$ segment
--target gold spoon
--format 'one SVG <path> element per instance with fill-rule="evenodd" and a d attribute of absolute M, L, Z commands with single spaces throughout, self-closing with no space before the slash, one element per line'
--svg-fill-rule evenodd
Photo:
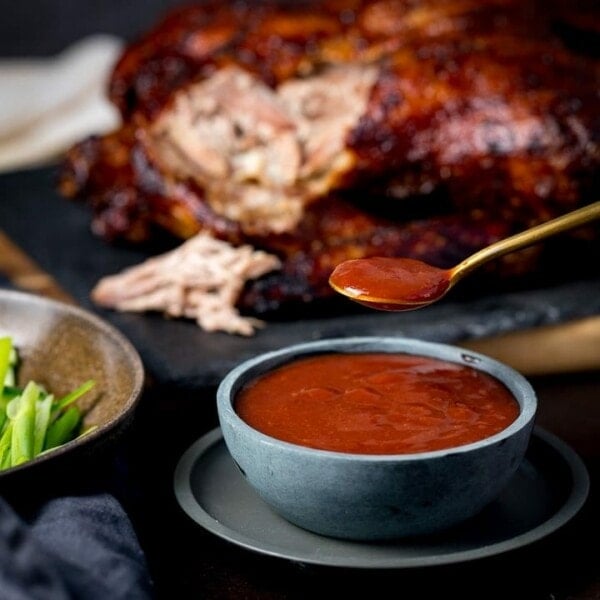
<path fill-rule="evenodd" d="M 481 265 L 506 254 L 534 244 L 552 236 L 588 223 L 600 217 L 600 201 L 598 201 L 549 221 L 492 244 L 470 256 L 451 269 L 440 269 L 414 259 L 402 258 L 375 257 L 350 260 L 339 264 L 330 275 L 329 282 L 334 290 L 357 302 L 379 310 L 398 311 L 417 309 L 428 305 L 442 298 L 456 283 Z"/>

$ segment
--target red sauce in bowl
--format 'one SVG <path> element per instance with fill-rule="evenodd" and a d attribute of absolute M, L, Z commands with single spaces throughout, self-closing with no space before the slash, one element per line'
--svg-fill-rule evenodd
<path fill-rule="evenodd" d="M 430 451 L 459 446 L 486 438 L 504 429 L 516 419 L 519 413 L 519 405 L 509 390 L 492 376 L 467 366 L 425 357 L 400 354 L 367 353 L 363 354 L 325 354 L 297 360 L 271 371 L 245 386 L 236 397 L 235 408 L 239 416 L 252 427 L 272 437 L 303 446 L 340 452 L 366 454 L 403 454 Z"/>

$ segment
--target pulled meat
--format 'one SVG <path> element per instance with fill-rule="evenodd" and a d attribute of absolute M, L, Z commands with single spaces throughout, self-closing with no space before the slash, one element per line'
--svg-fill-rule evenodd
<path fill-rule="evenodd" d="M 376 79 L 377 69 L 367 66 L 337 66 L 305 79 L 287 81 L 274 91 L 256 77 L 236 67 L 228 67 L 176 93 L 172 104 L 151 127 L 148 152 L 163 170 L 183 179 L 191 179 L 205 190 L 206 200 L 216 213 L 240 224 L 244 233 L 252 235 L 279 233 L 293 229 L 302 218 L 304 205 L 332 187 L 332 183 L 353 166 L 352 156 L 344 148 L 345 137 L 365 111 L 369 93 Z"/>
<path fill-rule="evenodd" d="M 193 319 L 206 331 L 222 331 L 243 335 L 251 335 L 262 322 L 257 319 L 241 316 L 235 307 L 240 292 L 247 280 L 256 278 L 278 267 L 279 259 L 262 251 L 256 251 L 247 245 L 235 248 L 206 234 L 199 234 L 172 251 L 149 259 L 140 265 L 132 267 L 119 274 L 103 278 L 92 291 L 93 300 L 103 306 L 131 312 L 159 311 L 170 317 L 183 317 Z"/>

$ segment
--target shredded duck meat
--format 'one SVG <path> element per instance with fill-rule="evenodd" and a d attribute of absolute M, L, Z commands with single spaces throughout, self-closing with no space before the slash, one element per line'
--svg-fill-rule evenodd
<path fill-rule="evenodd" d="M 205 233 L 200 233 L 174 250 L 152 258 L 121 273 L 103 278 L 92 291 L 92 299 L 100 305 L 122 311 L 140 312 L 149 311 L 159 311 L 170 317 L 195 319 L 202 329 L 209 331 L 220 331 L 247 336 L 252 335 L 257 327 L 263 325 L 261 320 L 240 315 L 235 306 L 246 280 L 254 279 L 278 267 L 279 259 L 265 252 L 257 251 L 247 244 L 236 248 Z"/>
<path fill-rule="evenodd" d="M 377 70 L 369 65 L 345 66 L 331 67 L 312 77 L 287 82 L 273 91 L 256 77 L 237 67 L 228 67 L 176 93 L 172 104 L 153 125 L 146 143 L 146 151 L 163 170 L 183 179 L 190 179 L 205 190 L 206 200 L 216 213 L 240 224 L 244 232 L 250 234 L 279 233 L 293 229 L 302 218 L 303 206 L 325 191 L 353 165 L 353 158 L 344 148 L 345 137 L 366 108 L 369 93 L 376 80 Z"/>

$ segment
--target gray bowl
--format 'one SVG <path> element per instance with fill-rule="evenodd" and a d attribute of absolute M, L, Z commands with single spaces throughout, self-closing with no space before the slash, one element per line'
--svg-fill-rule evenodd
<path fill-rule="evenodd" d="M 536 394 L 523 376 L 507 366 L 485 356 L 452 346 L 403 338 L 364 337 L 326 340 L 295 345 L 245 361 L 226 375 L 217 391 L 218 416 L 228 450 L 248 482 L 273 509 L 289 521 L 303 528 L 326 536 L 358 540 L 382 540 L 437 532 L 467 519 L 477 513 L 500 493 L 520 465 L 528 445 L 537 407 Z M 437 451 L 400 455 L 363 455 L 319 450 L 284 442 L 266 435 L 247 425 L 234 411 L 235 396 L 246 383 L 275 368 L 299 358 L 327 352 L 351 353 L 376 352 L 415 354 L 466 365 L 490 374 L 502 382 L 513 394 L 520 406 L 520 414 L 512 424 L 501 432 L 476 443 Z"/>
<path fill-rule="evenodd" d="M 73 480 L 94 469 L 91 460 L 103 450 L 107 450 L 130 423 L 141 395 L 144 379 L 144 369 L 137 351 L 120 332 L 98 317 L 83 309 L 22 292 L 0 290 L 0 335 L 10 335 L 18 348 L 21 360 L 19 376 L 21 386 L 30 380 L 34 380 L 59 397 L 71 391 L 88 379 L 96 380 L 96 386 L 76 403 L 85 412 L 84 427 L 95 426 L 93 431 L 45 453 L 30 461 L 0 472 L 0 493 L 12 492 L 21 487 L 26 490 L 32 483 L 42 489 L 54 488 L 61 477 Z"/>

